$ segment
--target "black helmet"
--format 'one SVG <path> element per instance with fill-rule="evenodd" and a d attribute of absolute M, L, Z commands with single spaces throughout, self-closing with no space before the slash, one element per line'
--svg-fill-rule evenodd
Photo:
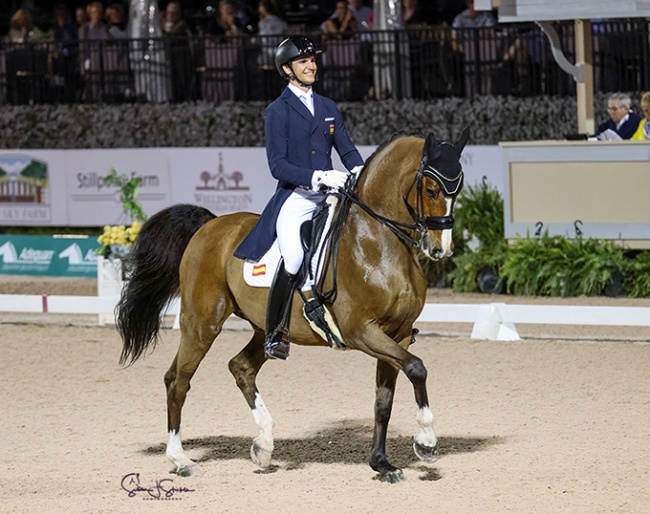
<path fill-rule="evenodd" d="M 278 71 L 282 77 L 289 77 L 282 68 L 282 66 L 299 57 L 319 54 L 322 51 L 317 49 L 311 40 L 303 36 L 291 36 L 280 43 L 275 52 L 275 63 Z"/>

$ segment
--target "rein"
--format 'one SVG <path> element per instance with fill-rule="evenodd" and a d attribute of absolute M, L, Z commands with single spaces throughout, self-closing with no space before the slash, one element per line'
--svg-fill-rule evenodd
<path fill-rule="evenodd" d="M 346 187 L 340 191 L 342 199 L 338 212 L 325 236 L 318 259 L 317 269 L 323 269 L 319 282 L 313 286 L 313 293 L 321 302 L 330 304 L 334 302 L 337 294 L 337 266 L 338 246 L 343 224 L 352 202 L 378 222 L 393 232 L 397 236 L 415 247 L 420 244 L 420 239 L 415 239 L 405 232 L 414 230 L 423 235 L 428 230 L 444 230 L 451 229 L 455 223 L 453 215 L 437 216 L 423 216 L 424 207 L 423 192 L 423 186 L 424 176 L 428 176 L 436 181 L 447 196 L 455 195 L 462 186 L 462 169 L 460 173 L 458 185 L 454 191 L 449 191 L 440 173 L 427 163 L 428 158 L 424 155 L 419 168 L 406 194 L 403 198 L 409 210 L 414 213 L 415 223 L 409 224 L 390 219 L 376 212 L 362 201 L 354 192 L 357 180 L 350 180 Z M 322 287 L 331 264 L 333 285 L 329 291 L 323 291 Z M 407 200 L 408 196 L 415 185 L 417 190 L 417 202 L 415 212 Z"/>

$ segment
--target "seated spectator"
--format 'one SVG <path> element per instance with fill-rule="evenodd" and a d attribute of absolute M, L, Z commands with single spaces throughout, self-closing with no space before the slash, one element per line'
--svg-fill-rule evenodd
<path fill-rule="evenodd" d="M 464 10 L 454 17 L 452 24 L 452 28 L 490 27 L 496 26 L 496 21 L 491 12 L 485 11 L 476 11 L 474 7 L 474 0 L 466 0 L 466 9 Z"/>
<path fill-rule="evenodd" d="M 126 13 L 123 4 L 115 3 L 110 5 L 106 9 L 106 15 L 108 31 L 110 35 L 113 39 L 122 39 L 130 37 L 127 27 Z"/>
<path fill-rule="evenodd" d="M 259 18 L 258 27 L 258 34 L 262 36 L 283 34 L 288 29 L 288 24 L 281 16 L 280 9 L 275 0 L 261 0 L 258 4 L 258 14 Z M 278 43 L 274 44 L 273 55 Z"/>
<path fill-rule="evenodd" d="M 34 25 L 33 18 L 29 10 L 22 8 L 16 11 L 12 16 L 10 20 L 10 28 L 8 34 L 4 37 L 4 42 L 11 43 L 24 43 L 30 41 L 38 40 L 44 38 L 44 34 L 38 27 Z"/>
<path fill-rule="evenodd" d="M 370 30 L 372 25 L 372 20 L 373 10 L 370 6 L 364 5 L 364 0 L 348 0 L 348 7 L 354 15 L 360 30 Z"/>
<path fill-rule="evenodd" d="M 88 24 L 89 20 L 88 16 L 87 9 L 83 7 L 79 7 L 75 9 L 75 19 L 78 26 L 80 28 Z"/>
<path fill-rule="evenodd" d="M 161 28 L 164 35 L 179 37 L 191 37 L 191 32 L 186 22 L 183 18 L 181 4 L 177 1 L 170 1 L 167 5 L 161 17 Z"/>
<path fill-rule="evenodd" d="M 336 4 L 335 12 L 325 21 L 322 27 L 325 36 L 330 39 L 349 39 L 359 32 L 359 26 L 353 13 L 349 8 L 346 0 L 339 0 Z"/>
<path fill-rule="evenodd" d="M 607 105 L 607 109 L 610 119 L 596 128 L 596 137 L 608 130 L 615 132 L 622 139 L 630 139 L 635 133 L 640 126 L 641 118 L 631 110 L 631 100 L 628 94 L 622 93 L 614 93 L 608 98 Z"/>
<path fill-rule="evenodd" d="M 236 5 L 232 0 L 221 0 L 219 3 L 218 15 L 210 20 L 206 27 L 207 34 L 213 36 L 236 36 L 244 34 L 244 27 L 241 22 Z"/>
<path fill-rule="evenodd" d="M 418 0 L 402 0 L 403 14 L 404 23 L 407 28 L 410 25 L 423 24 L 427 23 L 425 15 L 421 5 L 419 4 Z"/>
<path fill-rule="evenodd" d="M 644 117 L 638 123 L 636 130 L 629 139 L 634 140 L 650 140 L 650 91 L 643 94 L 641 101 L 641 107 Z M 630 111 L 628 115 L 631 118 L 634 113 Z M 608 104 L 608 110 L 609 108 L 609 102 Z M 623 104 L 622 100 L 620 103 Z M 621 130 L 619 130 L 620 135 Z M 610 115 L 611 117 L 611 110 Z"/>

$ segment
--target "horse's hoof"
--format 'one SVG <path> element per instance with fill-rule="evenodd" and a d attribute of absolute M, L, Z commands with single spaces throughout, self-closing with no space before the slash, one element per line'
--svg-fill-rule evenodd
<path fill-rule="evenodd" d="M 269 467 L 271 463 L 272 453 L 272 449 L 270 450 L 266 449 L 262 447 L 254 440 L 250 452 L 252 461 L 260 468 L 265 469 Z"/>
<path fill-rule="evenodd" d="M 202 471 L 199 465 L 195 463 L 191 463 L 193 464 L 180 466 L 173 470 L 171 472 L 181 477 L 188 477 L 202 474 Z"/>
<path fill-rule="evenodd" d="M 395 467 L 395 469 L 381 473 L 379 474 L 378 478 L 381 482 L 388 483 L 398 483 L 405 480 L 404 474 L 401 469 Z"/>
<path fill-rule="evenodd" d="M 414 452 L 419 459 L 424 462 L 429 463 L 433 463 L 438 459 L 439 455 L 438 449 L 437 445 L 432 447 L 423 445 L 418 443 L 414 441 L 413 446 Z"/>

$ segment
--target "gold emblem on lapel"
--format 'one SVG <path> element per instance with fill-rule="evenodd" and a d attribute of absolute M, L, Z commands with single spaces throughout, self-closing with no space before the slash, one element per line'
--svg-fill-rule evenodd
<path fill-rule="evenodd" d="M 335 134 L 334 133 L 334 124 L 330 124 L 329 130 L 331 135 Z"/>

